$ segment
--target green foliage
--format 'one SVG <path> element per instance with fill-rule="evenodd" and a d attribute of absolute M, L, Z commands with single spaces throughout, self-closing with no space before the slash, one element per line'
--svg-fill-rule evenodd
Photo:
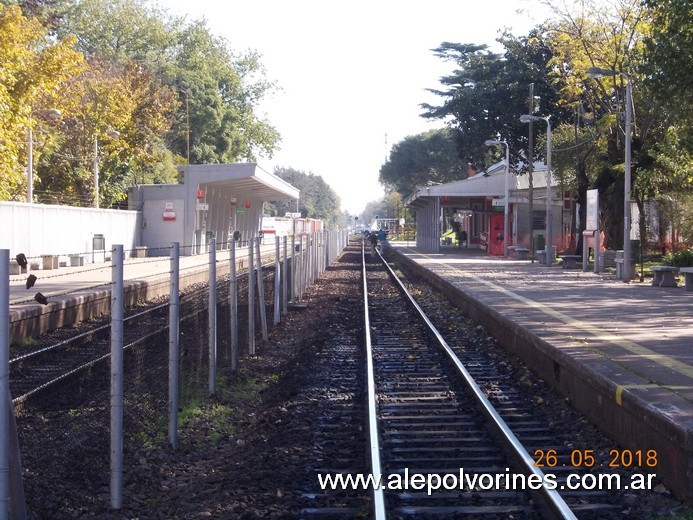
<path fill-rule="evenodd" d="M 662 259 L 662 263 L 665 265 L 677 267 L 693 267 L 693 246 L 692 248 L 686 249 L 679 251 L 666 254 Z"/>
<path fill-rule="evenodd" d="M 693 46 L 693 23 L 690 0 L 646 0 L 649 10 L 649 26 L 650 30 L 645 39 L 645 58 L 641 66 L 648 79 L 653 85 L 652 91 L 667 108 L 668 116 L 685 125 L 690 134 L 693 115 L 693 64 L 690 59 L 690 50 Z"/>
<path fill-rule="evenodd" d="M 489 165 L 493 159 L 484 143 L 488 139 L 501 138 L 509 143 L 512 163 L 525 162 L 526 153 L 527 125 L 519 121 L 520 116 L 529 112 L 528 92 L 530 83 L 534 83 L 534 94 L 541 97 L 541 113 L 551 113 L 553 126 L 571 115 L 557 105 L 557 94 L 550 81 L 547 68 L 551 55 L 543 28 L 539 27 L 522 39 L 505 34 L 499 41 L 505 49 L 503 54 L 492 53 L 485 45 L 461 44 L 445 42 L 433 52 L 441 59 L 452 62 L 456 67 L 453 73 L 440 79 L 446 90 L 430 90 L 443 98 L 443 104 L 438 106 L 422 105 L 425 110 L 424 117 L 450 120 L 450 125 L 457 133 L 458 154 L 466 168 L 466 162 L 473 162 L 479 169 Z M 546 132 L 546 125 L 534 125 L 535 132 Z"/>
<path fill-rule="evenodd" d="M 425 185 L 427 181 L 442 183 L 461 179 L 467 177 L 467 163 L 459 159 L 456 136 L 454 131 L 449 129 L 433 130 L 413 136 L 408 137 L 393 146 L 389 159 L 380 169 L 379 181 L 405 197 L 412 193 L 418 186 Z"/>
<path fill-rule="evenodd" d="M 335 227 L 341 222 L 342 216 L 339 211 L 340 203 L 339 197 L 325 181 L 318 175 L 303 172 L 290 168 L 276 167 L 273 173 L 299 190 L 298 211 L 304 217 L 319 219 L 324 221 L 326 229 L 331 229 Z M 271 216 L 283 216 L 288 212 L 296 212 L 296 201 L 275 201 L 265 205 L 265 211 Z"/>
<path fill-rule="evenodd" d="M 259 156 L 271 157 L 280 139 L 278 132 L 257 112 L 258 104 L 275 86 L 267 80 L 257 52 L 235 53 L 224 39 L 213 36 L 204 20 L 189 22 L 169 16 L 149 0 L 34 0 L 19 3 L 39 19 L 24 18 L 19 7 L 0 4 L 0 53 L 3 57 L 0 79 L 0 199 L 21 200 L 26 192 L 25 147 L 27 127 L 31 124 L 34 130 L 35 195 L 40 202 L 92 205 L 94 197 L 94 141 L 98 139 L 99 195 L 103 208 L 125 199 L 128 187 L 134 183 L 169 182 L 178 176 L 176 165 L 188 161 L 188 137 L 191 163 L 210 163 L 256 161 Z M 56 108 L 62 112 L 60 124 L 51 128 L 29 113 L 45 108 Z M 118 130 L 120 137 L 114 140 L 104 136 Z M 49 24 L 54 33 L 49 35 L 40 23 Z M 87 58 L 88 68 L 84 69 L 82 52 Z"/>

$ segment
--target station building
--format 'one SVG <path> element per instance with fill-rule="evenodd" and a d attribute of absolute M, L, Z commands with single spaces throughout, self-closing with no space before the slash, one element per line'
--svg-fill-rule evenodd
<path fill-rule="evenodd" d="M 299 190 L 277 176 L 266 171 L 254 163 L 182 165 L 183 181 L 179 184 L 141 185 L 130 187 L 128 194 L 128 209 L 140 211 L 142 216 L 138 243 L 148 248 L 148 256 L 161 256 L 155 251 L 174 242 L 180 242 L 181 254 L 188 255 L 206 252 L 210 239 L 215 237 L 218 249 L 227 248 L 230 238 L 235 235 L 236 240 L 244 241 L 257 236 L 262 227 L 263 203 L 267 201 L 298 199 Z M 169 254 L 164 249 L 160 254 Z"/>
<path fill-rule="evenodd" d="M 465 238 L 460 246 L 479 249 L 493 256 L 502 256 L 506 230 L 504 225 L 506 174 L 504 162 L 500 162 L 479 173 L 471 171 L 469 178 L 444 184 L 435 184 L 419 187 L 405 201 L 405 206 L 416 213 L 417 247 L 424 251 L 438 253 L 446 244 L 441 239 L 443 233 L 451 228 L 451 222 L 458 222 Z M 533 183 L 532 236 L 530 235 L 529 190 L 529 174 L 516 175 L 512 170 L 508 173 L 509 208 L 508 245 L 537 250 L 544 248 L 546 233 L 546 165 L 538 161 L 533 168 Z M 571 247 L 576 213 L 573 208 L 572 195 L 561 187 L 553 174 L 551 178 L 552 197 L 551 208 L 553 221 L 552 242 L 558 251 Z"/>

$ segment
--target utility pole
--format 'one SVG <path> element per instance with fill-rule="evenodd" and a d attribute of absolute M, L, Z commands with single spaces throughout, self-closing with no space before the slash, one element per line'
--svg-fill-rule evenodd
<path fill-rule="evenodd" d="M 528 194 L 529 230 L 529 240 L 530 258 L 534 261 L 535 255 L 533 235 L 533 154 L 534 150 L 533 127 L 533 123 L 529 120 L 528 127 L 529 131 L 528 138 Z M 529 90 L 529 115 L 534 115 L 534 83 L 530 83 Z"/>

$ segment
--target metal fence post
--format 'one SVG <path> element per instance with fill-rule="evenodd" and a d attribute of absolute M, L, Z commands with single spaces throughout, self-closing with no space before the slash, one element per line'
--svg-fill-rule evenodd
<path fill-rule="evenodd" d="M 291 262 L 292 266 L 291 271 L 291 282 L 290 286 L 291 288 L 290 301 L 295 302 L 297 299 L 297 283 L 298 279 L 297 274 L 297 262 L 296 239 L 296 235 L 294 234 L 291 241 L 291 257 L 292 261 Z"/>
<path fill-rule="evenodd" d="M 231 343 L 231 367 L 233 371 L 237 370 L 239 357 L 238 330 L 238 311 L 237 288 L 236 250 L 236 240 L 232 239 L 230 247 L 230 286 L 229 290 L 230 306 L 230 321 Z"/>
<path fill-rule="evenodd" d="M 283 279 L 281 272 L 280 242 L 280 237 L 275 236 L 275 266 L 274 289 L 274 297 L 273 299 L 274 303 L 273 307 L 274 313 L 274 324 L 276 325 L 280 323 L 281 319 L 281 283 Z"/>
<path fill-rule="evenodd" d="M 285 314 L 288 312 L 288 268 L 287 270 L 288 265 L 287 250 L 288 237 L 284 235 L 283 240 L 283 259 L 282 257 L 283 265 L 282 288 L 282 313 Z"/>
<path fill-rule="evenodd" d="M 303 291 L 302 290 L 302 295 L 305 295 L 306 289 L 311 286 L 312 280 L 312 266 L 313 246 L 312 235 L 308 234 L 306 237 L 305 265 L 304 271 L 305 271 Z"/>
<path fill-rule="evenodd" d="M 124 254 L 123 245 L 113 245 L 111 262 L 112 266 L 111 311 L 111 385 L 110 389 L 111 399 L 111 436 L 110 443 L 111 457 L 110 464 L 111 476 L 110 481 L 111 507 L 119 510 L 122 506 L 123 476 L 123 409 L 124 403 L 123 372 L 123 347 L 124 307 L 123 292 Z"/>
<path fill-rule="evenodd" d="M 217 291 L 216 268 L 216 238 L 210 239 L 209 262 L 209 293 L 208 316 L 209 352 L 209 394 L 214 395 L 216 391 L 217 335 Z"/>
<path fill-rule="evenodd" d="M 257 254 L 257 272 L 258 294 L 258 302 L 261 324 L 263 342 L 268 340 L 268 331 L 266 311 L 266 306 L 264 286 L 262 266 L 261 245 L 261 239 L 256 240 Z"/>
<path fill-rule="evenodd" d="M 8 249 L 1 249 L 0 254 L 0 519 L 5 520 L 9 517 L 9 470 L 9 421 L 11 400 L 9 386 L 9 300 L 10 296 L 9 289 L 9 263 L 10 253 Z"/>
<path fill-rule="evenodd" d="M 168 437 L 171 445 L 175 450 L 177 446 L 177 433 L 179 398 L 179 337 L 180 315 L 179 290 L 179 261 L 180 247 L 178 242 L 173 242 L 171 246 L 170 261 L 170 292 L 169 315 L 169 400 L 168 412 L 169 414 Z"/>
<path fill-rule="evenodd" d="M 304 282 L 304 264 L 303 239 L 303 235 L 299 235 L 299 245 L 297 255 L 298 266 L 297 269 L 298 281 L 297 300 L 301 301 L 303 296 Z"/>
<path fill-rule="evenodd" d="M 9 352 L 10 342 L 9 311 L 9 273 L 10 251 L 6 249 L 0 249 L 0 452 L 0 507 L 0 518 L 6 519 L 10 518 L 23 520 L 27 518 L 19 445 L 16 423 L 9 385 Z"/>
<path fill-rule="evenodd" d="M 255 355 L 255 319 L 254 310 L 255 288 L 255 282 L 254 278 L 255 274 L 254 261 L 254 239 L 250 238 L 248 245 L 248 258 L 249 262 L 248 281 L 248 351 L 250 355 Z"/>

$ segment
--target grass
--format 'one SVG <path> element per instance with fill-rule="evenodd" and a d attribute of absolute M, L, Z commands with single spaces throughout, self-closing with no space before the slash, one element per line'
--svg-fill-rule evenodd
<path fill-rule="evenodd" d="M 217 393 L 212 403 L 206 396 L 190 396 L 185 399 L 186 403 L 179 413 L 179 425 L 191 432 L 202 429 L 205 433 L 206 442 L 218 443 L 224 438 L 231 436 L 237 431 L 238 424 L 247 419 L 247 409 L 260 403 L 263 390 L 279 381 L 281 376 L 277 374 L 271 374 L 266 377 L 252 377 L 240 379 L 234 378 L 231 382 L 226 375 L 219 375 L 217 381 Z M 198 435 L 193 434 L 193 438 L 200 440 Z"/>
<path fill-rule="evenodd" d="M 14 338 L 11 343 L 11 347 L 20 348 L 26 348 L 36 346 L 38 343 L 38 339 L 31 337 L 26 337 L 22 338 Z"/>

